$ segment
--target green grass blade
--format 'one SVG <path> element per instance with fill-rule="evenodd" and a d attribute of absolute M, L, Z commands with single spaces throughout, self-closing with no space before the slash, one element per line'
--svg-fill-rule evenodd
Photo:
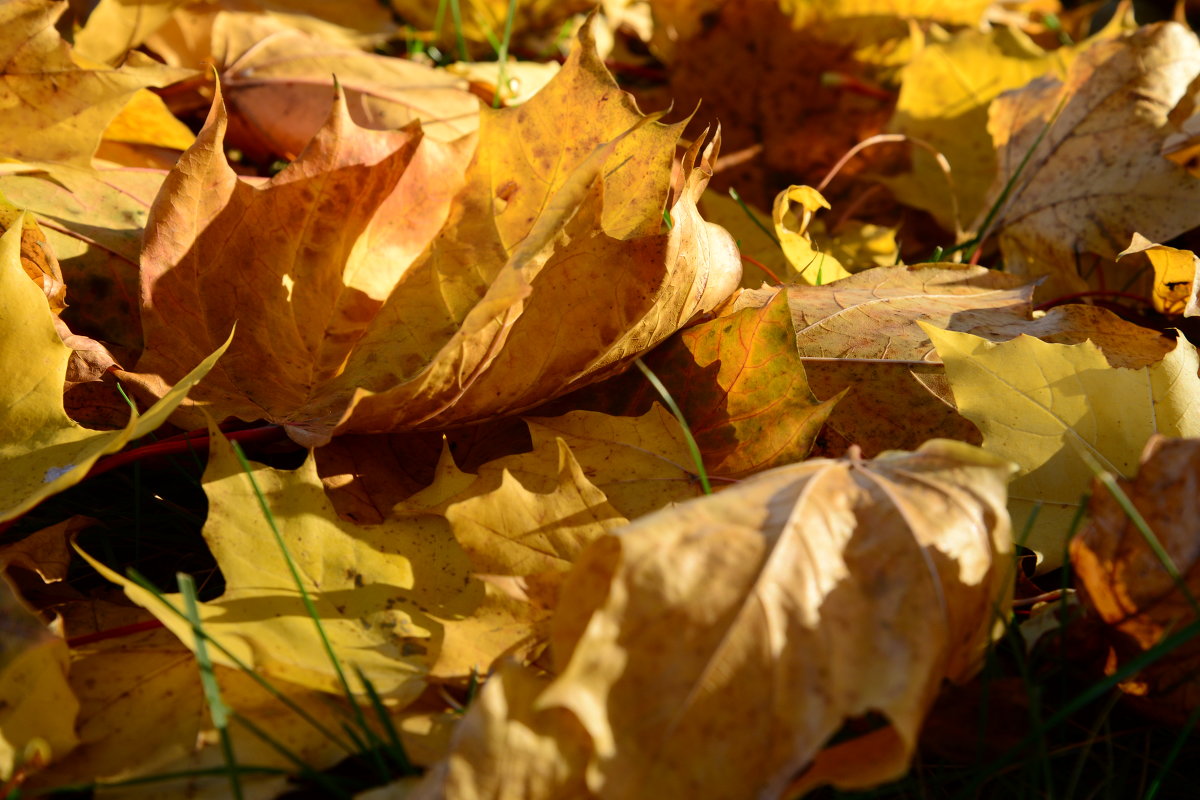
<path fill-rule="evenodd" d="M 1197 706 L 1190 714 L 1173 743 L 1171 748 L 1162 763 L 1158 773 L 1152 781 L 1143 800 L 1155 800 L 1156 797 L 1174 764 L 1200 718 L 1200 706 Z"/>
<path fill-rule="evenodd" d="M 224 646 L 221 642 L 202 630 L 200 633 L 208 644 L 217 650 L 273 697 L 299 716 L 317 731 L 351 755 L 355 753 L 356 749 L 321 723 L 304 709 L 281 692 L 252 668 Z M 169 602 L 161 592 L 149 581 L 134 569 L 130 568 L 127 572 L 127 577 L 139 587 L 152 594 L 172 613 L 185 621 L 189 620 L 186 614 Z"/>
<path fill-rule="evenodd" d="M 1176 589 L 1181 593 L 1188 602 L 1196 616 L 1200 619 L 1200 606 L 1188 587 L 1182 575 L 1170 555 L 1161 544 L 1157 536 L 1128 496 L 1116 481 L 1112 474 L 1102 468 L 1092 455 L 1081 448 L 1078 452 L 1096 478 L 1108 491 L 1137 530 L 1172 580 Z"/>
<path fill-rule="evenodd" d="M 359 680 L 366 690 L 377 718 L 387 737 L 386 747 L 401 775 L 412 775 L 419 773 L 411 762 L 386 707 L 371 681 L 362 671 L 356 668 Z"/>
<path fill-rule="evenodd" d="M 964 260 L 970 262 L 978 248 L 988 234 L 1000 210 L 1006 203 L 1016 183 L 1029 163 L 1033 154 L 1041 143 L 1072 95 L 1064 92 L 1063 97 L 1022 158 L 1013 174 L 1006 183 L 1002 191 L 990 208 L 979 230 L 974 238 L 963 245 L 947 251 L 951 252 L 958 249 L 965 249 Z"/>
<path fill-rule="evenodd" d="M 516 12 L 516 0 L 509 0 L 503 33 L 497 53 L 499 64 L 497 84 L 492 103 L 493 108 L 499 108 L 501 101 L 501 93 L 507 85 L 507 65 L 508 49 L 510 44 L 514 19 Z"/>
<path fill-rule="evenodd" d="M 657 377 L 644 363 L 641 358 L 636 358 L 635 363 L 638 368 L 654 387 L 680 424 L 689 450 L 695 464 L 698 476 L 705 494 L 712 494 L 712 490 L 699 448 L 687 422 L 678 406 L 663 383 Z"/>
<path fill-rule="evenodd" d="M 307 590 L 303 580 L 287 545 L 280 532 L 272 511 L 255 479 L 249 462 L 240 446 L 235 442 L 231 442 L 232 448 L 247 478 L 258 501 L 261 510 L 271 530 L 277 546 L 281 553 L 307 613 L 313 621 L 318 637 L 336 675 L 351 709 L 356 722 L 365 733 L 370 731 L 340 662 L 325 631 L 315 604 Z"/>
<path fill-rule="evenodd" d="M 323 787 L 327 797 L 342 798 L 349 800 L 350 796 L 338 783 L 327 775 L 313 769 L 309 764 L 251 720 L 235 710 L 231 713 L 231 718 L 267 744 L 273 749 L 296 766 L 298 773 L 305 779 Z"/>
<path fill-rule="evenodd" d="M 193 649 L 199 667 L 201 684 L 213 724 L 218 733 L 228 772 L 232 795 L 235 800 L 242 800 L 244 796 L 240 781 L 237 762 L 228 728 L 230 716 L 230 710 L 223 700 L 208 651 L 201 618 L 199 612 L 195 585 L 191 576 L 185 573 L 177 573 L 177 581 L 183 598 L 186 615 L 192 626 L 194 636 Z"/>
<path fill-rule="evenodd" d="M 459 60 L 464 61 L 469 61 L 469 56 L 464 36 L 460 0 L 449 0 L 450 7 L 455 33 L 456 43 L 459 53 Z"/>
<path fill-rule="evenodd" d="M 735 188 L 730 187 L 728 191 L 731 198 L 740 206 L 743 211 L 752 222 L 757 227 L 773 241 L 775 245 L 781 247 L 781 243 L 777 236 L 762 223 L 743 200 Z"/>
<path fill-rule="evenodd" d="M 1013 748 L 976 772 L 974 778 L 963 792 L 958 795 L 963 800 L 977 797 L 984 782 L 990 777 L 1017 760 L 1023 752 L 1043 738 L 1048 731 L 1069 720 L 1083 708 L 1101 698 L 1122 682 L 1196 638 L 1200 633 L 1200 619 L 1193 622 L 1161 641 L 1153 647 L 1132 658 L 1112 674 L 1105 677 L 1077 695 L 1057 711 L 1046 718 L 1042 724 L 1030 732 Z"/>

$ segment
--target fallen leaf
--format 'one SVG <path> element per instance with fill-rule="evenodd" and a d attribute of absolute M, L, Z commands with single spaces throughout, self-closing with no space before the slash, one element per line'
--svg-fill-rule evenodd
<path fill-rule="evenodd" d="M 1162 333 L 1128 322 L 1111 311 L 1097 306 L 1070 304 L 1052 308 L 1023 318 L 1004 309 L 967 309 L 952 315 L 947 330 L 969 333 L 997 342 L 1007 341 L 1021 335 L 1029 335 L 1048 343 L 1065 344 L 1080 344 L 1089 340 L 1102 351 L 1109 366 L 1136 369 L 1161 361 L 1175 346 L 1175 340 Z"/>
<path fill-rule="evenodd" d="M 863 787 L 903 773 L 912 755 L 917 731 L 943 680 L 966 681 L 979 666 L 985 647 L 1002 628 L 1011 587 L 1008 554 L 1012 551 L 1003 491 L 1012 466 L 966 444 L 931 441 L 917 453 L 894 453 L 871 462 L 815 460 L 761 473 L 719 493 L 649 515 L 591 545 L 570 575 L 555 619 L 554 654 L 558 675 L 534 697 L 505 703 L 502 688 L 468 714 L 449 760 L 430 773 L 448 797 L 509 796 L 539 775 L 545 797 L 578 796 L 581 776 L 591 795 L 603 797 L 777 797 L 806 766 L 805 786 L 832 779 L 842 787 Z M 821 750 L 850 718 L 878 712 L 888 723 L 856 756 L 857 775 L 835 776 L 823 771 Z M 539 688 L 528 672 L 508 677 L 502 682 L 531 695 Z"/>
<path fill-rule="evenodd" d="M 1195 222 L 1190 210 L 1200 199 L 1200 185 L 1185 169 L 1159 155 L 1163 141 L 1177 130 L 1171 111 L 1190 96 L 1190 84 L 1200 71 L 1200 43 L 1193 32 L 1176 23 L 1167 22 L 1142 28 L 1116 40 L 1097 43 L 1082 53 L 1070 66 L 1065 82 L 1046 76 L 997 98 L 991 105 L 989 127 L 996 145 L 1000 169 L 983 208 L 990 207 L 1011 181 L 1015 181 L 994 222 L 1007 269 L 1018 274 L 1053 276 L 1041 289 L 1050 297 L 1089 288 L 1077 270 L 1080 255 L 1089 254 L 1112 260 L 1136 230 L 1155 241 L 1165 241 L 1191 228 Z"/>
<path fill-rule="evenodd" d="M 218 799 L 229 795 L 229 778 L 222 772 L 206 775 L 201 770 L 225 765 L 200 682 L 198 665 L 191 651 L 168 630 L 158 629 L 96 641 L 73 649 L 70 670 L 71 687 L 79 696 L 79 745 L 61 762 L 27 782 L 29 790 L 44 790 L 74 783 L 101 781 L 97 796 L 155 797 L 166 791 L 176 796 Z M 346 756 L 348 751 L 271 695 L 249 675 L 217 665 L 215 671 L 224 701 L 240 716 L 314 769 L 327 769 Z M 348 710 L 332 698 L 275 679 L 272 687 L 328 731 L 336 731 L 349 718 Z M 294 763 L 237 721 L 228 727 L 238 763 L 277 769 L 294 768 Z M 247 796 L 274 796 L 289 785 L 285 775 L 250 775 L 240 778 Z M 102 783 L 191 770 L 201 772 L 182 781 L 144 786 L 104 787 Z"/>
<path fill-rule="evenodd" d="M 626 518 L 633 519 L 672 503 L 698 496 L 703 493 L 695 474 L 696 468 L 680 426 L 671 413 L 655 402 L 645 413 L 637 417 L 620 417 L 586 411 L 577 411 L 554 417 L 527 417 L 535 453 L 546 454 L 536 462 L 524 462 L 519 466 L 509 459 L 500 459 L 489 465 L 492 469 L 507 468 L 533 488 L 532 475 L 539 474 L 544 482 L 553 477 L 550 467 L 558 438 L 564 441 L 592 484 L 602 491 L 610 503 Z"/>
<path fill-rule="evenodd" d="M 200 396 L 217 415 L 283 422 L 296 440 L 317 445 L 337 433 L 443 428 L 510 414 L 622 369 L 631 359 L 725 299 L 740 279 L 740 263 L 727 232 L 703 221 L 695 210 L 718 147 L 697 142 L 684 158 L 684 190 L 670 211 L 675 227 L 662 234 L 662 206 L 677 129 L 652 123 L 614 85 L 583 32 L 571 59 L 541 94 L 518 108 L 486 112 L 479 147 L 457 197 L 456 153 L 425 139 L 414 149 L 416 132 L 374 133 L 352 127 L 341 104 L 302 157 L 258 190 L 239 183 L 220 154 L 221 109 L 218 102 L 205 129 L 163 188 L 147 227 L 142 277 L 147 350 L 131 379 L 154 397 L 174 381 L 190 353 L 240 319 L 242 333 Z M 587 127 L 562 125 L 563 114 L 583 106 L 606 109 L 587 117 Z M 276 221 L 294 217 L 318 222 L 297 230 Z M 257 253 L 255 270 L 244 270 L 244 252 Z M 296 316 L 325 322 L 296 329 Z"/>
<path fill-rule="evenodd" d="M 83 27 L 75 33 L 75 47 L 90 58 L 111 63 L 120 58 L 129 50 L 149 41 L 161 42 L 163 28 L 183 17 L 202 16 L 213 7 L 251 11 L 260 16 L 268 16 L 302 31 L 347 43 L 377 41 L 395 31 L 395 22 L 389 9 L 373 0 L 342 0 L 335 9 L 323 0 L 237 0 L 215 3 L 189 3 L 183 0 L 98 0 L 91 9 Z"/>
<path fill-rule="evenodd" d="M 457 41 L 460 35 L 476 52 L 492 54 L 492 43 L 501 38 L 507 26 L 518 37 L 526 30 L 540 31 L 559 30 L 570 17 L 591 11 L 596 5 L 586 0 L 475 0 L 462 6 L 460 21 L 454 19 L 452 14 L 439 13 L 439 7 L 422 0 L 390 0 L 390 7 L 403 18 L 419 29 L 433 31 L 438 37 L 438 44 L 447 52 L 461 53 Z M 441 23 L 441 28 L 437 29 L 435 23 Z"/>
<path fill-rule="evenodd" d="M 528 491 L 507 469 L 501 472 L 499 486 L 486 493 L 470 487 L 462 498 L 447 504 L 444 512 L 457 540 L 470 556 L 474 570 L 481 573 L 521 576 L 553 571 L 566 571 L 589 542 L 608 531 L 629 521 L 610 505 L 605 495 L 587 479 L 564 441 L 558 439 L 557 485 L 547 492 Z"/>
<path fill-rule="evenodd" d="M 796 283 L 800 280 L 771 231 L 773 222 L 770 216 L 749 205 L 744 206 L 725 194 L 710 187 L 701 198 L 698 208 L 705 219 L 726 229 L 735 239 L 743 259 L 743 275 L 741 286 L 748 288 L 758 288 L 763 284 Z"/>
<path fill-rule="evenodd" d="M 0 522 L 19 516 L 46 498 L 81 481 L 100 456 L 122 449 L 129 441 L 146 435 L 164 423 L 197 381 L 206 376 L 229 342 L 225 343 L 180 380 L 172 390 L 143 414 L 132 413 L 124 429 L 108 432 L 87 431 L 65 415 L 61 394 L 72 350 L 61 342 L 43 292 L 25 275 L 20 259 L 22 222 L 0 237 L 0 372 L 8 377 L 0 383 L 0 459 L 6 466 L 0 474 Z"/>
<path fill-rule="evenodd" d="M 455 545 L 444 521 L 427 513 L 394 518 L 380 526 L 362 527 L 339 520 L 323 491 L 311 456 L 300 469 L 288 473 L 253 464 L 251 475 L 269 506 L 273 522 L 265 517 L 256 492 L 229 444 L 215 428 L 210 431 L 209 461 L 203 481 L 210 507 L 203 534 L 226 580 L 225 593 L 198 607 L 206 631 L 227 650 L 268 679 L 279 679 L 324 692 L 340 693 L 340 685 L 295 581 L 301 579 L 344 671 L 357 666 L 383 696 L 402 705 L 420 695 L 426 674 L 441 645 L 441 621 L 466 615 L 478 602 L 482 590 L 469 580 L 467 557 Z M 186 642 L 191 641 L 191 624 L 168 607 L 183 608 L 181 595 L 165 594 L 162 600 L 84 553 L 89 563 Z M 211 652 L 214 663 L 236 668 L 237 664 L 221 651 Z M 291 558 L 285 558 L 275 537 L 276 529 Z"/>
<path fill-rule="evenodd" d="M 1197 265 L 1200 261 L 1192 251 L 1179 249 L 1156 243 L 1135 232 L 1129 247 L 1117 255 L 1117 259 L 1136 254 L 1144 254 L 1154 271 L 1154 283 L 1151 297 L 1156 311 L 1169 316 L 1200 316 L 1197 294 L 1200 289 L 1200 280 L 1197 276 Z"/>
<path fill-rule="evenodd" d="M 875 85 L 879 70 L 846 43 L 823 38 L 820 30 L 792 27 L 791 16 L 776 3 L 747 0 L 691 2 L 656 2 L 650 4 L 655 18 L 654 48 L 669 67 L 667 88 L 639 92 L 649 106 L 674 102 L 678 108 L 693 109 L 699 102 L 703 113 L 722 121 L 731 163 L 716 175 L 712 185 L 721 192 L 733 186 L 751 205 L 767 209 L 780 188 L 775 182 L 778 175 L 789 176 L 791 183 L 816 185 L 853 145 L 881 131 L 891 113 L 892 99 L 884 88 L 866 96 L 842 89 L 828 75 Z M 888 35 L 898 29 L 901 40 L 886 39 L 886 44 L 902 46 L 909 36 L 905 24 L 889 18 Z M 857 158 L 846 165 L 841 177 L 854 175 L 869 167 L 869 159 Z M 694 138 L 705 126 L 697 120 L 684 134 Z M 830 196 L 836 206 L 842 198 Z M 858 29 L 868 27 L 859 19 Z"/>
<path fill-rule="evenodd" d="M 1155 435 L 1147 444 L 1135 479 L 1118 479 L 1117 484 L 1136 508 L 1169 561 L 1169 569 L 1114 495 L 1098 481 L 1093 488 L 1089 507 L 1090 523 L 1070 542 L 1072 572 L 1087 607 L 1104 621 L 1111 654 L 1105 670 L 1110 674 L 1197 620 L 1195 597 L 1200 588 L 1200 544 L 1195 535 L 1200 467 L 1200 442 L 1194 439 L 1174 440 Z M 1200 703 L 1200 686 L 1196 679 L 1200 650 L 1194 638 L 1121 682 L 1121 688 L 1140 710 L 1179 726 Z M 1172 570 L 1181 578 L 1178 584 Z"/>
<path fill-rule="evenodd" d="M 1196 349 L 1183 336 L 1162 361 L 1140 369 L 1112 369 L 1099 348 L 1090 342 L 1073 345 L 1049 344 L 1025 335 L 999 344 L 968 334 L 941 330 L 922 323 L 942 359 L 960 412 L 981 429 L 985 449 L 1021 466 L 1009 489 L 1009 505 L 1015 531 L 1029 531 L 1021 543 L 1040 554 L 1039 571 L 1061 566 L 1080 501 L 1091 485 L 1092 472 L 1077 451 L 1082 449 L 1115 476 L 1133 475 L 1143 446 L 1154 432 L 1169 436 L 1200 436 L 1200 382 Z"/>
<path fill-rule="evenodd" d="M 24 161 L 60 161 L 87 168 L 104 130 L 136 91 L 149 86 L 164 86 L 188 76 L 193 72 L 163 66 L 143 54 L 133 53 L 120 69 L 86 69 L 75 66 L 70 49 L 53 25 L 67 5 L 39 0 L 13 0 L 0 8 L 0 61 L 4 78 L 0 94 L 0 104 L 7 109 L 5 136 L 0 155 Z"/>
<path fill-rule="evenodd" d="M 992 3 L 985 0 L 969 0 L 965 2 L 947 2 L 943 0 L 783 0 L 781 6 L 792 14 L 793 25 L 797 27 L 842 24 L 847 30 L 875 18 L 896 18 L 897 23 L 908 19 L 925 20 L 954 25 L 975 25 L 981 22 L 984 13 Z"/>

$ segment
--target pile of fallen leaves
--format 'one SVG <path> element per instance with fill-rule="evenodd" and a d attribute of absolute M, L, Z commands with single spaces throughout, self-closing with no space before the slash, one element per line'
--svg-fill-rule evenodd
<path fill-rule="evenodd" d="M 1129 7 L 1065 11 L 1056 2 L 752 0 L 569 2 L 419 2 L 7 0 L 0 10 L 0 694 L 0 797 L 85 785 L 102 797 L 334 796 L 372 798 L 747 798 L 877 786 L 908 774 L 919 749 L 962 764 L 986 755 L 999 772 L 1072 714 L 1086 712 L 1084 750 L 1116 704 L 1184 740 L 1200 713 L 1200 489 L 1200 360 L 1193 344 L 1200 280 L 1189 244 L 1200 236 L 1200 39 L 1179 19 L 1139 25 Z M 1051 650 L 1075 669 L 1063 697 L 1045 699 L 1037 676 L 1010 677 Z M 1003 730 L 989 729 L 989 685 L 1008 707 Z"/>

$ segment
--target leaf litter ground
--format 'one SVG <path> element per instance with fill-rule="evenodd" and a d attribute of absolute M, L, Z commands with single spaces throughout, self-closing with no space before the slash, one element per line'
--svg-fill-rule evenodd
<path fill-rule="evenodd" d="M 1068 9 L 1010 12 L 995 4 L 773 4 L 728 0 L 709 9 L 657 2 L 585 18 L 524 4 L 429 17 L 423 4 L 351 4 L 334 20 L 296 5 L 100 4 L 84 19 L 47 0 L 18 0 L 5 7 L 5 96 L 15 108 L 0 171 L 0 367 L 8 377 L 0 420 L 0 604 L 0 781 L 12 798 L 88 786 L 106 796 L 580 797 L 913 795 L 1080 796 L 1102 784 L 1124 796 L 1180 796 L 1197 715 L 1195 489 L 1194 231 L 1197 38 L 1181 21 L 1139 25 L 1123 7 L 1106 22 Z M 525 55 L 557 29 L 566 59 L 467 65 L 497 49 Z M 705 99 L 700 111 L 669 125 L 640 111 L 609 70 L 648 107 Z"/>

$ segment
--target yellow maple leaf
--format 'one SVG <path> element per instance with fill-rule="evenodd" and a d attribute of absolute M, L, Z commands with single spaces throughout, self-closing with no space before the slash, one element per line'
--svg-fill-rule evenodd
<path fill-rule="evenodd" d="M 922 323 L 944 363 L 958 409 L 982 431 L 984 448 L 1021 466 L 1008 492 L 1015 531 L 1029 531 L 1022 543 L 1041 555 L 1040 569 L 1053 569 L 1061 564 L 1079 502 L 1091 484 L 1093 473 L 1078 452 L 1083 450 L 1114 475 L 1133 475 L 1142 449 L 1151 435 L 1200 436 L 1200 381 L 1196 348 L 1181 336 L 1175 348 L 1159 362 L 1140 369 L 1111 368 L 1101 349 L 1089 341 L 1072 345 L 1046 343 L 1025 334 L 1007 342 L 993 343 L 972 334 L 947 331 Z"/>
<path fill-rule="evenodd" d="M 274 527 L 264 515 L 252 485 L 228 442 L 213 428 L 204 485 L 209 501 L 209 513 L 203 534 L 226 579 L 226 592 L 199 607 L 205 630 L 243 662 L 269 677 L 336 694 L 341 686 L 272 529 L 277 529 L 319 614 L 326 633 L 346 672 L 358 666 L 382 695 L 404 703 L 416 698 L 441 645 L 441 618 L 450 619 L 468 614 L 481 597 L 481 587 L 469 580 L 467 557 L 454 543 L 444 520 L 427 513 L 391 519 L 379 526 L 363 527 L 339 520 L 321 486 L 312 457 L 299 469 L 288 473 L 255 464 L 251 471 L 272 512 Z M 190 623 L 166 606 L 182 607 L 181 595 L 165 595 L 164 601 L 85 554 L 88 561 L 187 643 L 194 641 Z M 218 651 L 212 651 L 213 662 L 233 667 L 238 664 Z"/>

